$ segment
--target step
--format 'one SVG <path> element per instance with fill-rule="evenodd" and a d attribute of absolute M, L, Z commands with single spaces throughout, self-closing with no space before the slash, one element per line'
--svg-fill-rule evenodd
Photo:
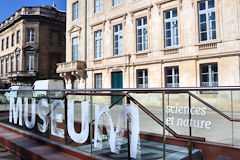
<path fill-rule="evenodd" d="M 5 146 L 0 146 L 0 160 L 18 160 L 18 159 L 17 155 L 16 155 L 5 148 L 3 147 Z"/>
<path fill-rule="evenodd" d="M 59 160 L 67 160 L 65 159 L 72 160 L 79 160 L 79 158 L 72 156 L 66 153 L 62 152 L 43 144 L 15 133 L 9 131 L 0 127 L 0 143 L 24 159 L 36 159 Z"/>
<path fill-rule="evenodd" d="M 152 160 L 163 159 L 163 144 L 161 143 L 146 140 L 142 140 L 140 141 L 141 151 L 141 159 L 148 160 Z M 107 158 L 119 160 L 124 159 L 128 159 L 128 150 L 127 139 L 125 138 L 124 137 L 120 154 L 112 153 L 111 153 L 108 141 L 104 141 L 102 145 L 102 149 L 94 148 L 93 149 L 94 154 L 102 156 Z M 166 150 L 166 159 L 169 160 L 188 160 L 188 149 L 184 147 L 180 147 L 180 146 L 165 144 Z M 197 149 L 193 149 L 192 152 L 192 160 L 203 160 L 201 151 Z M 81 146 L 77 148 L 80 150 L 90 151 L 91 145 L 84 145 L 86 146 Z"/>

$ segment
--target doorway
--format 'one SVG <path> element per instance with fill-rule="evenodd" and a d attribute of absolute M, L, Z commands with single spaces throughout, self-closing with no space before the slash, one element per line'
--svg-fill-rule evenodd
<path fill-rule="evenodd" d="M 123 80 L 122 73 L 121 71 L 119 72 L 112 72 L 111 75 L 111 87 L 114 88 L 123 88 Z M 119 96 L 112 96 L 111 99 L 111 103 L 113 103 L 121 97 Z M 111 92 L 114 93 L 121 93 L 121 91 L 113 91 L 115 92 Z M 121 105 L 122 104 L 122 100 L 117 103 L 117 104 Z"/>

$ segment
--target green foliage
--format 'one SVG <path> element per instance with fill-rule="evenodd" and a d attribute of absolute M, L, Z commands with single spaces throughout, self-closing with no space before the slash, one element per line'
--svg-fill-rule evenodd
<path fill-rule="evenodd" d="M 7 82 L 0 79 L 0 89 L 8 89 L 9 87 L 9 83 L 7 83 Z"/>

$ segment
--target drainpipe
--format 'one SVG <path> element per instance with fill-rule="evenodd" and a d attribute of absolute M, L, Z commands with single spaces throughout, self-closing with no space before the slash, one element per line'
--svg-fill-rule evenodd
<path fill-rule="evenodd" d="M 87 0 L 85 0 L 85 70 L 87 68 L 87 13 L 88 9 Z M 84 76 L 85 86 L 84 86 L 86 90 L 87 86 L 87 83 L 86 85 L 87 81 L 87 72 L 85 71 L 84 74 L 85 72 Z"/>

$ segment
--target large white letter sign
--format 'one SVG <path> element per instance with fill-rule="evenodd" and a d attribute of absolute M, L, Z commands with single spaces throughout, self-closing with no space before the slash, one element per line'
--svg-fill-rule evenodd
<path fill-rule="evenodd" d="M 68 127 L 68 133 L 71 139 L 75 142 L 79 143 L 83 143 L 88 139 L 89 131 L 89 103 L 87 102 L 82 102 L 81 109 L 82 115 L 81 113 L 82 118 L 81 127 L 81 131 L 80 133 L 76 133 L 74 127 L 74 100 L 70 100 L 72 101 L 68 101 L 67 115 L 68 117 L 67 121 Z"/>
<path fill-rule="evenodd" d="M 100 105 L 95 105 L 95 119 L 94 140 L 94 147 L 102 148 L 102 143 L 101 130 L 102 126 L 99 125 L 100 118 L 103 118 L 104 122 L 103 122 L 106 129 L 109 137 L 109 141 L 111 152 L 118 153 L 120 153 L 122 141 L 122 137 L 124 136 L 125 126 L 125 120 L 128 114 L 131 116 L 131 120 L 130 125 L 131 129 L 130 150 L 130 155 L 132 158 L 136 158 L 139 144 L 139 113 L 137 108 L 133 106 L 127 106 L 120 111 L 120 115 L 119 115 L 117 127 L 116 132 L 114 130 L 112 119 L 110 115 L 109 108 L 109 106 L 105 106 L 100 109 Z"/>
<path fill-rule="evenodd" d="M 47 118 L 47 114 L 42 107 L 48 108 L 48 104 L 47 99 L 41 99 L 38 103 L 37 109 L 38 111 L 38 116 L 42 119 L 43 123 L 43 124 L 38 123 L 37 126 L 38 126 L 38 130 L 43 133 L 45 133 L 47 130 L 48 123 Z"/>
<path fill-rule="evenodd" d="M 100 129 L 99 122 L 101 117 L 105 120 L 104 124 L 105 124 L 106 129 L 109 136 L 109 141 L 111 152 L 117 153 L 116 152 L 115 147 L 116 137 L 116 133 L 114 132 L 114 128 L 111 116 L 110 117 L 109 105 L 106 105 L 100 109 L 100 107 L 97 103 L 95 106 L 95 117 L 94 140 L 94 147 L 101 148 L 102 148 L 102 129 Z"/>
<path fill-rule="evenodd" d="M 31 113 L 32 111 L 31 116 L 31 121 L 29 121 L 28 116 L 29 116 L 28 113 L 28 98 L 24 98 L 24 105 L 25 103 L 24 108 L 24 118 L 25 124 L 27 128 L 32 129 L 34 127 L 36 119 L 35 111 L 36 109 L 35 110 L 36 103 L 35 105 L 36 101 L 35 98 L 32 98 Z"/>
<path fill-rule="evenodd" d="M 64 104 L 62 100 L 55 100 L 51 105 L 51 134 L 58 137 L 64 138 L 64 130 L 59 128 L 57 128 L 57 122 L 63 123 L 62 122 L 62 114 L 57 114 L 56 112 L 56 108 L 60 108 L 62 109 L 64 108 Z"/>
<path fill-rule="evenodd" d="M 18 114 L 19 112 L 19 125 L 22 126 L 22 98 L 17 98 L 17 103 L 15 107 L 15 102 L 13 96 L 11 99 L 10 97 L 10 101 L 9 116 L 9 122 L 12 123 L 12 117 L 14 121 L 14 124 L 17 124 Z"/>
<path fill-rule="evenodd" d="M 137 108 L 133 106 L 127 106 L 121 110 L 120 113 L 119 117 L 118 122 L 116 133 L 116 135 L 122 135 L 118 137 L 115 138 L 117 139 L 116 141 L 123 136 L 123 128 L 125 121 L 124 123 L 125 117 L 126 119 L 128 115 L 131 115 L 131 120 L 130 125 L 131 129 L 130 148 L 130 157 L 132 158 L 136 158 L 138 150 L 138 146 L 140 146 L 139 137 L 139 113 Z M 121 149 L 121 144 L 117 143 L 116 149 Z"/>

